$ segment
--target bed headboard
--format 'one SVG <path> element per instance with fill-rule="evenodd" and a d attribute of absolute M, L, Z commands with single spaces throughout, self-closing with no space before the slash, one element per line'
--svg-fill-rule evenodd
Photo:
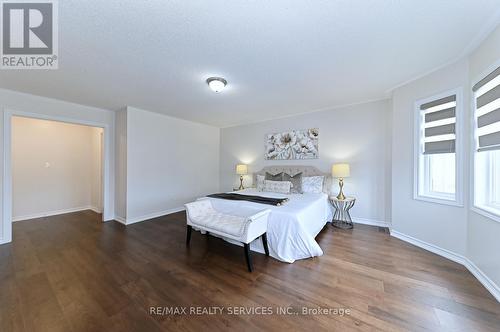
<path fill-rule="evenodd" d="M 330 194 L 333 182 L 332 179 L 331 174 L 323 172 L 312 166 L 288 166 L 275 165 L 271 166 L 267 166 L 261 169 L 260 171 L 253 173 L 253 184 L 257 183 L 256 178 L 257 175 L 265 175 L 267 171 L 272 174 L 276 174 L 282 172 L 289 174 L 292 176 L 302 172 L 304 177 L 315 176 L 325 176 L 325 180 L 323 184 L 323 192 Z"/>

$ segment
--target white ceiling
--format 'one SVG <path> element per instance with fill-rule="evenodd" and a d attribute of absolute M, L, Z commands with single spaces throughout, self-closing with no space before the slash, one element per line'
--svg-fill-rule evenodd
<path fill-rule="evenodd" d="M 486 24 L 494 19 L 500 7 L 500 0 L 316 0 L 291 1 L 287 0 L 197 0 L 187 1 L 143 0 L 65 0 L 59 2 L 59 69 L 54 71 L 0 71 L 0 87 L 115 110 L 128 105 L 221 127 L 302 113 L 347 104 L 385 98 L 391 88 L 453 60 L 483 34 Z M 228 88 L 217 95 L 209 90 L 204 80 L 211 76 L 224 76 L 228 81 Z"/>

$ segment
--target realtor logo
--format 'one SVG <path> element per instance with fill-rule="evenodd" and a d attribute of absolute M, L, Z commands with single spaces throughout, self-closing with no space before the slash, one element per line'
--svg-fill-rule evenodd
<path fill-rule="evenodd" d="M 1 69 L 57 69 L 58 65 L 58 19 L 57 2 L 54 0 L 26 0 L 9 1 L 3 0 L 1 3 L 1 15 L 2 21 L 0 34 L 2 38 L 1 47 Z"/>

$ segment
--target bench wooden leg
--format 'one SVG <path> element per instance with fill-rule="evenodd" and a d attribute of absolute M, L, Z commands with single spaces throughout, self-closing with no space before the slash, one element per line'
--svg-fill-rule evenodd
<path fill-rule="evenodd" d="M 186 246 L 189 246 L 191 237 L 192 227 L 191 225 L 187 225 L 186 243 Z"/>
<path fill-rule="evenodd" d="M 247 265 L 249 273 L 250 272 L 252 272 L 252 263 L 251 259 L 250 252 L 249 244 L 244 243 L 244 248 L 246 260 Z"/>
<path fill-rule="evenodd" d="M 269 251 L 267 239 L 267 233 L 264 233 L 261 238 L 262 240 L 263 246 L 265 251 L 265 255 L 268 256 L 269 256 Z"/>

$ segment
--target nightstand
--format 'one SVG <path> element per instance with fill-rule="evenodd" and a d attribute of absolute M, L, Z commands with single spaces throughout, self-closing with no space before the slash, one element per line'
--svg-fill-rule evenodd
<path fill-rule="evenodd" d="M 334 216 L 333 215 L 332 226 L 343 229 L 353 229 L 353 223 L 349 211 L 354 205 L 356 200 L 354 197 L 346 197 L 345 199 L 341 200 L 334 196 L 330 196 L 329 199 L 330 202 L 335 209 Z"/>

